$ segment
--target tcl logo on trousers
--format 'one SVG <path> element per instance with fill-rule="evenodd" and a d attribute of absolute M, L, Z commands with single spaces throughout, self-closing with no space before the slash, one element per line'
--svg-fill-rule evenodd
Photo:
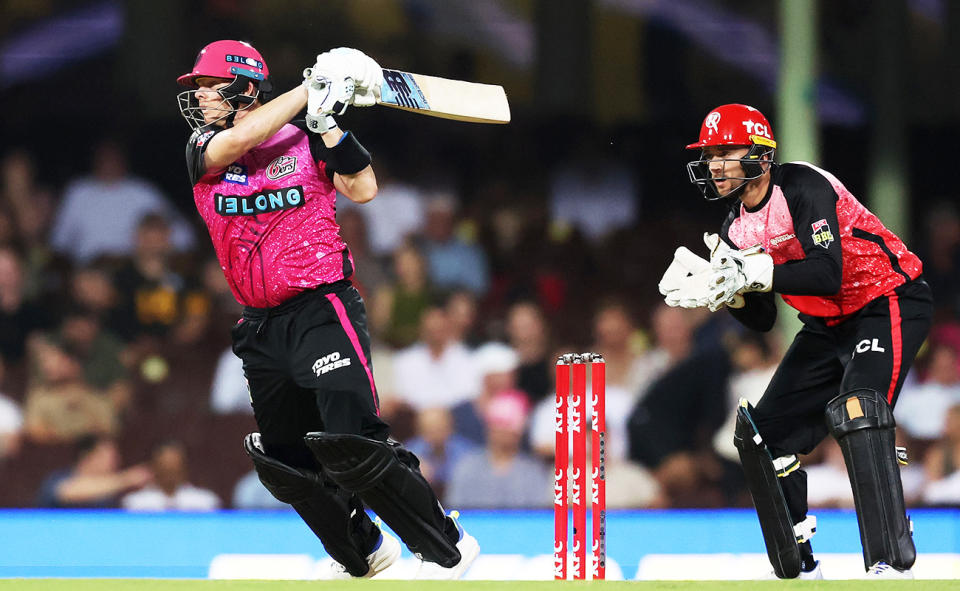
<path fill-rule="evenodd" d="M 859 353 L 864 353 L 869 351 L 878 352 L 885 352 L 885 349 L 879 345 L 877 337 L 873 339 L 865 339 L 861 341 L 856 345 L 854 354 Z"/>

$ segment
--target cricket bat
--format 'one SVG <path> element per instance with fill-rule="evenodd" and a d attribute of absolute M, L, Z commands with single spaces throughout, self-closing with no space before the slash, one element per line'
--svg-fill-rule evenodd
<path fill-rule="evenodd" d="M 503 124 L 510 122 L 510 109 L 504 89 L 500 86 L 449 79 L 388 69 L 383 69 L 384 79 L 378 104 L 390 107 L 430 116 L 468 122 Z"/>

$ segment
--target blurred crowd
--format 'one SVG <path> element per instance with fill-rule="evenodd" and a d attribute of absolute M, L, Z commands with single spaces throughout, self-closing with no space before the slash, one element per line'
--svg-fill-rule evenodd
<path fill-rule="evenodd" d="M 355 283 L 366 300 L 373 343 L 372 360 L 383 413 L 398 438 L 420 457 L 423 472 L 449 507 L 549 507 L 552 501 L 554 366 L 557 354 L 578 351 L 600 352 L 606 361 L 607 491 L 609 508 L 750 506 L 732 442 L 732 414 L 738 398 L 759 399 L 783 352 L 778 335 L 746 332 L 729 315 L 669 308 L 660 303 L 655 285 L 674 247 L 707 227 L 683 228 L 641 216 L 639 183 L 627 166 L 585 158 L 551 172 L 542 194 L 520 198 L 502 180 L 477 188 L 468 203 L 442 181 L 425 186 L 378 159 L 379 196 L 362 207 L 339 199 L 337 218 L 356 263 Z M 229 349 L 229 330 L 241 313 L 226 283 L 198 217 L 128 169 L 124 146 L 118 139 L 104 139 L 92 151 L 90 172 L 59 187 L 45 186 L 36 156 L 14 148 L 3 156 L 0 192 L 0 476 L 0 506 L 115 507 L 148 511 L 279 507 L 259 482 L 240 446 L 244 434 L 255 429 L 240 362 Z M 911 505 L 960 505 L 960 218 L 952 205 L 931 210 L 929 227 L 911 248 L 920 254 L 938 305 L 937 322 L 903 388 L 896 411 L 899 438 L 912 454 L 902 480 Z M 838 446 L 828 440 L 806 458 L 812 506 L 852 506 L 852 496 Z"/>

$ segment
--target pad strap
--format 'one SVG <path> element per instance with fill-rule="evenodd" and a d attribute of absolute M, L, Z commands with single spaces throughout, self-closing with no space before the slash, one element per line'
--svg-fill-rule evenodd
<path fill-rule="evenodd" d="M 807 518 L 794 526 L 794 530 L 796 537 L 798 543 L 804 543 L 809 541 L 817 531 L 816 524 L 816 517 L 812 515 L 808 515 Z"/>
<path fill-rule="evenodd" d="M 800 462 L 796 455 L 786 455 L 774 459 L 773 462 L 777 476 L 782 478 L 792 473 L 800 467 Z"/>

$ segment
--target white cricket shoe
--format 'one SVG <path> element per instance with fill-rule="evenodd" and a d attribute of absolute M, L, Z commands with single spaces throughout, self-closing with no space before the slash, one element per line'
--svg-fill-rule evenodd
<path fill-rule="evenodd" d="M 452 511 L 449 516 L 457 526 L 460 537 L 456 545 L 462 559 L 455 565 L 449 568 L 445 568 L 433 562 L 421 561 L 420 567 L 414 579 L 447 580 L 454 580 L 462 578 L 466 572 L 476 559 L 480 551 L 480 546 L 476 539 L 465 531 L 458 520 L 460 512 Z"/>
<path fill-rule="evenodd" d="M 372 578 L 395 563 L 401 554 L 401 546 L 398 539 L 381 529 L 381 538 L 379 543 L 366 558 L 369 568 L 368 572 L 360 578 Z M 354 578 L 341 563 L 333 561 L 331 565 L 331 579 L 349 579 Z"/>
<path fill-rule="evenodd" d="M 821 564 L 819 560 L 815 562 L 815 566 L 812 570 L 808 571 L 801 571 L 797 578 L 801 580 L 822 580 L 824 579 L 821 568 Z"/>
<path fill-rule="evenodd" d="M 895 568 L 883 561 L 878 561 L 866 572 L 866 578 L 875 579 L 914 579 L 912 572 L 909 568 L 902 571 Z"/>

